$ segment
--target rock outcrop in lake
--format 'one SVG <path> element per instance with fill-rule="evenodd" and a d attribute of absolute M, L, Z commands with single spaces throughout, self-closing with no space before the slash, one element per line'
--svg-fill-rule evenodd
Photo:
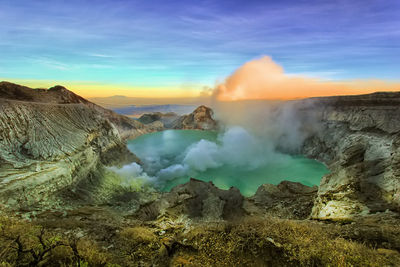
<path fill-rule="evenodd" d="M 195 109 L 192 113 L 188 115 L 184 115 L 177 120 L 174 124 L 176 124 L 172 127 L 175 129 L 198 129 L 213 130 L 217 129 L 217 124 L 215 120 L 213 118 L 213 113 L 212 109 L 202 105 Z"/>
<path fill-rule="evenodd" d="M 160 112 L 143 114 L 139 119 L 139 121 L 147 125 L 151 125 L 157 123 L 162 123 L 165 129 L 186 129 L 209 130 L 218 130 L 218 123 L 214 120 L 213 115 L 213 111 L 212 109 L 202 105 L 195 109 L 192 113 L 185 115 L 180 116 L 175 113 L 158 113 Z"/>
<path fill-rule="evenodd" d="M 400 93 L 376 93 L 366 95 L 329 97 L 303 100 L 301 104 L 308 103 L 302 111 L 317 114 L 317 120 L 320 126 L 317 132 L 304 143 L 303 152 L 309 156 L 320 160 L 327 164 L 331 172 L 323 178 L 319 187 L 316 201 L 313 208 L 311 216 L 316 219 L 350 219 L 358 215 L 372 214 L 385 211 L 400 212 Z"/>

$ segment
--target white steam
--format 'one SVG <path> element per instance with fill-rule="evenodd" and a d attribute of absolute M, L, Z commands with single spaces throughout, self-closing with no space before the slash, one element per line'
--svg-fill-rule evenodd
<path fill-rule="evenodd" d="M 150 181 L 154 179 L 154 177 L 151 177 L 147 175 L 147 174 L 140 165 L 134 162 L 129 164 L 125 165 L 121 168 L 113 167 L 109 167 L 109 171 L 110 170 L 117 174 L 122 178 L 124 179 L 123 183 L 128 184 L 130 184 L 129 181 L 134 178 L 135 179 L 145 181 Z"/>
<path fill-rule="evenodd" d="M 186 175 L 188 171 L 188 167 L 186 164 L 185 166 L 180 164 L 175 164 L 160 170 L 157 174 L 157 176 L 160 180 L 164 181 L 169 180 Z"/>
<path fill-rule="evenodd" d="M 237 126 L 228 129 L 224 133 L 220 135 L 217 142 L 202 140 L 189 147 L 185 154 L 183 161 L 183 165 L 187 170 L 206 171 L 207 169 L 220 167 L 224 165 L 231 165 L 240 167 L 246 169 L 254 169 L 265 163 L 267 156 L 272 153 L 271 146 L 252 135 L 243 128 Z"/>
<path fill-rule="evenodd" d="M 195 176 L 199 173 L 211 169 L 218 168 L 224 166 L 233 166 L 238 167 L 243 170 L 251 170 L 259 167 L 268 162 L 281 159 L 286 156 L 274 150 L 274 146 L 270 143 L 253 135 L 240 126 L 226 128 L 228 129 L 219 135 L 216 141 L 211 141 L 203 139 L 185 148 L 181 147 L 174 137 L 177 133 L 174 131 L 166 131 L 162 133 L 163 146 L 154 145 L 145 152 L 145 156 L 141 158 L 144 168 L 134 162 L 119 169 L 114 167 L 110 169 L 126 179 L 140 179 L 162 185 L 167 181 L 178 177 L 189 176 Z M 175 153 L 166 153 L 171 151 Z"/>
<path fill-rule="evenodd" d="M 214 168 L 219 167 L 222 165 L 220 158 L 221 158 L 221 148 L 215 143 L 210 141 L 204 140 L 200 140 L 199 142 L 190 147 L 185 156 L 183 162 L 184 165 L 189 167 L 193 169 L 193 170 L 204 171 L 210 168 Z"/>
<path fill-rule="evenodd" d="M 292 153 L 296 153 L 300 152 L 301 146 L 307 138 L 316 133 L 321 125 L 319 116 L 322 115 L 315 111 L 316 103 L 313 101 L 291 101 L 285 102 L 267 101 L 263 100 L 261 101 L 223 102 L 217 103 L 214 108 L 217 119 L 223 122 L 227 127 L 231 127 L 235 125 L 239 125 L 261 139 L 266 140 L 273 148 L 277 148 L 284 151 Z"/>

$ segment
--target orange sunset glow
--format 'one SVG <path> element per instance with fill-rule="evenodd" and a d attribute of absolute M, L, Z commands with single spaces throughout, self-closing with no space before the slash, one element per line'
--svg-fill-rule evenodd
<path fill-rule="evenodd" d="M 230 101 L 254 99 L 263 99 L 286 100 L 302 98 L 322 96 L 345 95 L 364 94 L 379 91 L 391 91 L 400 90 L 400 83 L 380 80 L 365 80 L 343 81 L 325 81 L 313 78 L 297 75 L 289 75 L 285 73 L 283 68 L 272 60 L 268 55 L 263 57 L 246 63 L 238 69 L 222 83 L 218 84 L 214 92 L 218 100 L 223 101 Z"/>

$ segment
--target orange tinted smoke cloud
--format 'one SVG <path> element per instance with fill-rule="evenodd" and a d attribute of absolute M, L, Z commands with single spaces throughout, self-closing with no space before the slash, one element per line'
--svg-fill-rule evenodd
<path fill-rule="evenodd" d="M 276 63 L 268 56 L 263 57 L 246 63 L 238 69 L 222 83 L 216 86 L 214 93 L 218 100 L 223 101 L 229 101 L 251 99 L 292 99 L 321 96 L 342 95 L 369 93 L 379 91 L 393 91 L 400 90 L 400 83 L 391 83 L 380 80 L 363 80 L 338 82 L 330 81 L 323 81 L 307 77 L 295 76 L 285 74 L 283 68 Z"/>

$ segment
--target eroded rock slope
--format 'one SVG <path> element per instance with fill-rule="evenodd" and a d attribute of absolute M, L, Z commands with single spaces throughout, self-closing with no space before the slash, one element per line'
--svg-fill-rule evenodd
<path fill-rule="evenodd" d="M 303 101 L 309 104 L 303 111 L 313 111 L 317 116 L 320 126 L 317 132 L 304 143 L 303 152 L 309 156 L 321 160 L 327 164 L 331 172 L 323 178 L 318 190 L 318 195 L 312 211 L 312 218 L 321 219 L 350 219 L 358 215 L 389 211 L 400 212 L 400 93 L 375 93 L 366 95 L 333 97 L 310 99 Z"/>
<path fill-rule="evenodd" d="M 0 82 L 0 197 L 5 206 L 12 207 L 18 207 L 46 201 L 50 195 L 59 190 L 89 176 L 101 166 L 113 164 L 121 164 L 138 160 L 133 154 L 128 151 L 123 140 L 125 138 L 140 135 L 148 130 L 143 124 L 102 108 L 90 102 L 60 86 L 47 89 L 33 89 L 6 82 Z"/>

